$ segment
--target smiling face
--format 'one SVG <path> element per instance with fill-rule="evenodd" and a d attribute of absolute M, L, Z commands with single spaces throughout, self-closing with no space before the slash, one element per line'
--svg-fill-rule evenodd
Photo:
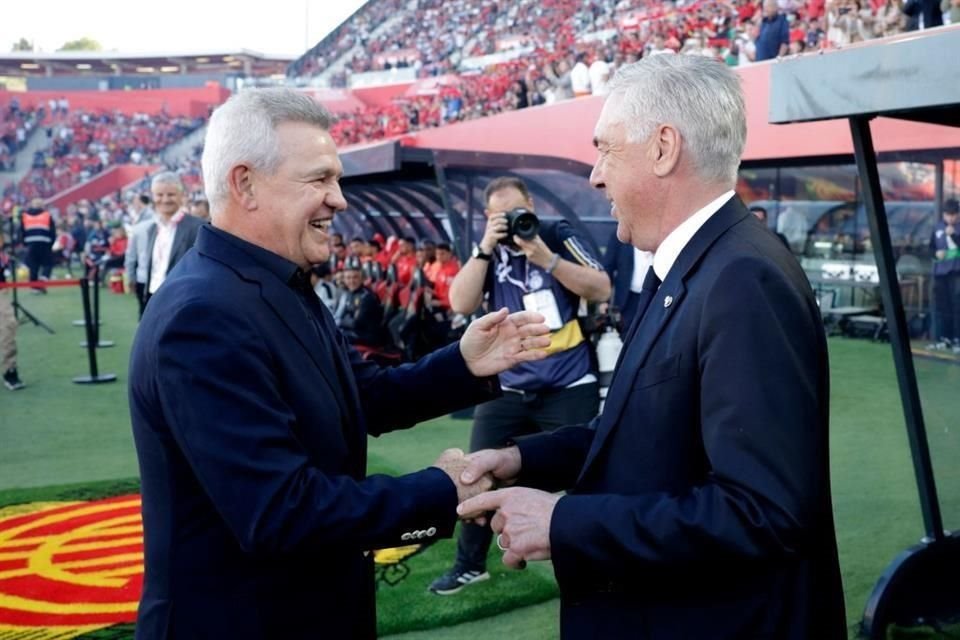
<path fill-rule="evenodd" d="M 305 123 L 289 122 L 278 125 L 276 132 L 281 163 L 273 174 L 252 170 L 252 187 L 257 206 L 250 223 L 256 226 L 257 243 L 269 250 L 288 259 L 305 269 L 328 260 L 330 255 L 330 228 L 334 215 L 348 206 L 339 186 L 342 169 L 335 145 L 329 133 L 321 128 Z"/>
<path fill-rule="evenodd" d="M 183 204 L 184 195 L 181 186 L 175 183 L 165 183 L 161 182 L 151 186 L 151 192 L 154 205 L 154 211 L 165 219 L 169 219 L 177 213 Z"/>
<path fill-rule="evenodd" d="M 652 142 L 653 133 L 641 142 L 629 142 L 627 138 L 627 128 L 620 114 L 621 96 L 610 96 L 604 106 L 594 131 L 594 142 L 599 154 L 590 177 L 591 185 L 604 191 L 611 204 L 611 215 L 618 221 L 617 236 L 620 241 L 647 251 L 655 251 L 660 241 L 660 221 L 656 199 L 657 180 L 652 170 L 653 159 L 651 155 L 657 152 Z"/>

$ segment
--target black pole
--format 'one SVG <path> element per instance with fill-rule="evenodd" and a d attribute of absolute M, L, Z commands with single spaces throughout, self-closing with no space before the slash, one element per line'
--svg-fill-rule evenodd
<path fill-rule="evenodd" d="M 100 341 L 100 328 L 101 324 L 100 317 L 100 282 L 99 265 L 95 264 L 92 269 L 90 279 L 93 284 L 93 323 L 96 348 L 107 348 L 115 346 L 113 341 Z M 80 346 L 86 347 L 88 342 L 82 342 Z"/>
<path fill-rule="evenodd" d="M 84 277 L 80 281 L 81 292 L 87 339 L 86 345 L 90 372 L 90 376 L 81 376 L 73 378 L 73 382 L 80 384 L 96 384 L 116 381 L 116 374 L 107 374 L 99 375 L 96 356 L 96 336 L 91 311 L 91 307 L 88 278 Z"/>
<path fill-rule="evenodd" d="M 920 504 L 927 536 L 930 540 L 939 541 L 945 537 L 921 404 L 907 327 L 894 259 L 892 245 L 868 117 L 849 118 L 858 173 L 862 186 L 879 275 L 881 296 L 884 306 L 909 441 L 919 493 Z"/>
<path fill-rule="evenodd" d="M 95 263 L 86 263 L 85 258 L 81 258 L 81 264 L 84 268 L 84 273 L 83 278 L 88 278 L 92 270 L 96 268 Z M 84 318 L 83 319 L 73 320 L 72 325 L 76 327 L 86 327 L 88 323 L 88 319 Z M 99 326 L 99 314 L 96 314 L 96 318 L 97 326 Z M 86 343 L 81 343 L 81 346 L 86 346 Z"/>

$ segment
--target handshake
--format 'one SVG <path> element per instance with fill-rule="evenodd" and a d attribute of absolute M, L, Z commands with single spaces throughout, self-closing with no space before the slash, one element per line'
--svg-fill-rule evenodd
<path fill-rule="evenodd" d="M 460 504 L 474 497 L 497 487 L 513 484 L 520 470 L 520 454 L 515 446 L 506 449 L 494 450 L 483 450 L 466 456 L 461 449 L 454 448 L 445 450 L 433 465 L 447 473 L 456 486 Z"/>
<path fill-rule="evenodd" d="M 516 446 L 503 449 L 486 449 L 467 455 L 458 449 L 449 449 L 443 452 L 434 465 L 447 473 L 457 488 L 459 505 L 457 511 L 462 520 L 471 520 L 481 526 L 485 524 L 490 513 L 495 512 L 489 524 L 496 535 L 497 546 L 504 552 L 503 563 L 514 568 L 524 568 L 527 560 L 543 560 L 551 558 L 550 541 L 550 524 L 559 495 L 523 487 L 510 487 L 516 480 L 521 468 L 521 454 Z"/>

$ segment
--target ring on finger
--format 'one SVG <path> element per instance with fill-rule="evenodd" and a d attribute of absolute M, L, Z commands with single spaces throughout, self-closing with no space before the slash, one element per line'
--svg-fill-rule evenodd
<path fill-rule="evenodd" d="M 508 547 L 504 546 L 502 539 L 503 535 L 502 534 L 498 534 L 496 538 L 496 543 L 499 549 L 503 552 L 504 552 L 508 551 Z"/>

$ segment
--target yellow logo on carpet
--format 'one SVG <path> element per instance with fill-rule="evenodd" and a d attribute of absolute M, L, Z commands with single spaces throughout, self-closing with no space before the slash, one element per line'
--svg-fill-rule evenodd
<path fill-rule="evenodd" d="M 32 640 L 64 640 L 117 624 L 134 622 L 143 581 L 143 541 L 140 498 L 136 494 L 88 502 L 35 503 L 0 509 L 0 640 L 28 637 Z M 375 551 L 378 582 L 395 585 L 410 573 L 404 562 L 422 549 L 421 544 Z"/>

